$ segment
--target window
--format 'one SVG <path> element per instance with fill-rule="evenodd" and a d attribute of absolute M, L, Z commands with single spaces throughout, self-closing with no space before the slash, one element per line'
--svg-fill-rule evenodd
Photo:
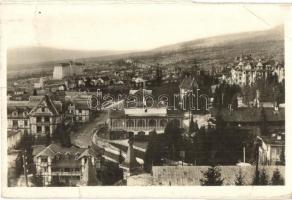
<path fill-rule="evenodd" d="M 42 112 L 45 112 L 45 107 L 43 107 L 41 108 Z"/>
<path fill-rule="evenodd" d="M 50 127 L 49 126 L 45 126 L 45 133 L 50 133 Z"/>
<path fill-rule="evenodd" d="M 70 169 L 68 168 L 64 168 L 64 172 L 70 172 Z"/>
<path fill-rule="evenodd" d="M 18 121 L 17 120 L 13 120 L 13 127 L 17 127 L 18 125 Z"/>
<path fill-rule="evenodd" d="M 41 133 L 42 131 L 42 127 L 41 126 L 37 126 L 37 133 Z"/>
<path fill-rule="evenodd" d="M 36 121 L 37 123 L 41 122 L 41 117 L 36 117 Z"/>
<path fill-rule="evenodd" d="M 27 126 L 28 125 L 28 121 L 26 120 L 24 120 L 24 126 Z"/>
<path fill-rule="evenodd" d="M 50 117 L 46 116 L 45 118 L 44 116 L 44 121 L 47 122 L 51 121 L 50 120 Z"/>
<path fill-rule="evenodd" d="M 18 114 L 18 112 L 17 111 L 13 111 L 12 114 L 12 116 L 16 117 Z"/>
<path fill-rule="evenodd" d="M 41 162 L 47 162 L 47 158 L 41 158 Z"/>

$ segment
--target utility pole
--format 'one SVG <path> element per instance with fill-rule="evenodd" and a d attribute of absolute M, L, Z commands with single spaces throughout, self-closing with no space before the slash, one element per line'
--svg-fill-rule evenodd
<path fill-rule="evenodd" d="M 28 173 L 27 166 L 27 161 L 26 150 L 24 150 L 24 152 L 22 156 L 23 158 L 23 166 L 25 179 L 26 187 L 28 187 L 28 182 L 27 171 Z"/>
<path fill-rule="evenodd" d="M 257 140 L 256 143 L 256 168 L 255 177 L 256 175 L 255 180 L 255 185 L 258 185 L 259 183 L 259 173 L 258 166 L 259 162 L 258 164 L 259 156 L 259 144 Z"/>

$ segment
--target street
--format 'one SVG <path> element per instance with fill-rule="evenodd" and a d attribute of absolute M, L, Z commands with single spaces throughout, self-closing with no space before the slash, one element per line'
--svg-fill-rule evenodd
<path fill-rule="evenodd" d="M 101 112 L 97 117 L 93 119 L 89 122 L 84 124 L 85 125 L 80 125 L 80 128 L 76 131 L 71 134 L 71 140 L 72 144 L 76 145 L 82 148 L 87 148 L 89 144 L 90 146 L 91 144 L 91 139 L 94 133 L 94 131 L 100 124 L 105 123 L 105 122 L 107 118 L 107 112 Z"/>

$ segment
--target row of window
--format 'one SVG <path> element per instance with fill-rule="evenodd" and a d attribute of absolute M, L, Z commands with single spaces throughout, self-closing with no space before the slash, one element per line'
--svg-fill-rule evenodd
<path fill-rule="evenodd" d="M 123 120 L 114 120 L 112 123 L 113 127 L 123 127 L 124 123 Z M 137 127 L 145 127 L 146 125 L 146 121 L 141 119 L 137 121 L 136 124 Z M 148 126 L 151 127 L 156 127 L 157 125 L 157 124 L 156 120 L 151 119 L 150 121 L 149 119 Z M 167 123 L 167 120 L 165 119 L 163 119 L 158 122 L 161 127 L 165 127 Z M 126 125 L 128 127 L 134 127 L 134 120 L 127 120 Z M 178 125 L 180 124 L 178 120 L 177 121 Z"/>
<path fill-rule="evenodd" d="M 45 116 L 44 118 L 43 116 L 44 122 L 50 122 L 50 117 L 49 116 Z M 42 123 L 42 117 L 36 117 L 36 122 L 40 123 L 41 121 Z"/>
<path fill-rule="evenodd" d="M 18 127 L 18 120 L 13 120 L 12 123 L 13 128 L 14 127 Z M 28 120 L 24 120 L 24 126 L 28 126 Z"/>
<path fill-rule="evenodd" d="M 42 126 L 37 126 L 37 133 L 42 133 Z M 45 126 L 45 133 L 50 133 L 50 126 Z"/>

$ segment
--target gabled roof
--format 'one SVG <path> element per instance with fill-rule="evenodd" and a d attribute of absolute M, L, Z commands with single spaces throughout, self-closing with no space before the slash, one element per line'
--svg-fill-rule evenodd
<path fill-rule="evenodd" d="M 81 153 L 87 149 L 82 148 L 78 148 L 74 146 L 68 147 L 70 148 L 64 147 L 61 146 L 61 145 L 54 143 L 48 146 L 36 155 L 36 157 L 42 156 L 49 157 L 53 157 L 58 153 L 64 154 L 68 153 L 72 154 Z"/>
<path fill-rule="evenodd" d="M 31 102 L 37 102 L 35 107 L 31 110 L 30 114 L 34 113 L 38 108 L 40 104 L 44 101 L 46 102 L 48 108 L 53 114 L 54 115 L 59 115 L 59 111 L 57 109 L 55 105 L 48 95 L 43 95 L 45 96 L 31 96 L 30 99 Z"/>
<path fill-rule="evenodd" d="M 193 77 L 185 77 L 179 86 L 181 89 L 192 90 L 193 90 L 194 87 L 198 87 L 198 84 Z"/>

